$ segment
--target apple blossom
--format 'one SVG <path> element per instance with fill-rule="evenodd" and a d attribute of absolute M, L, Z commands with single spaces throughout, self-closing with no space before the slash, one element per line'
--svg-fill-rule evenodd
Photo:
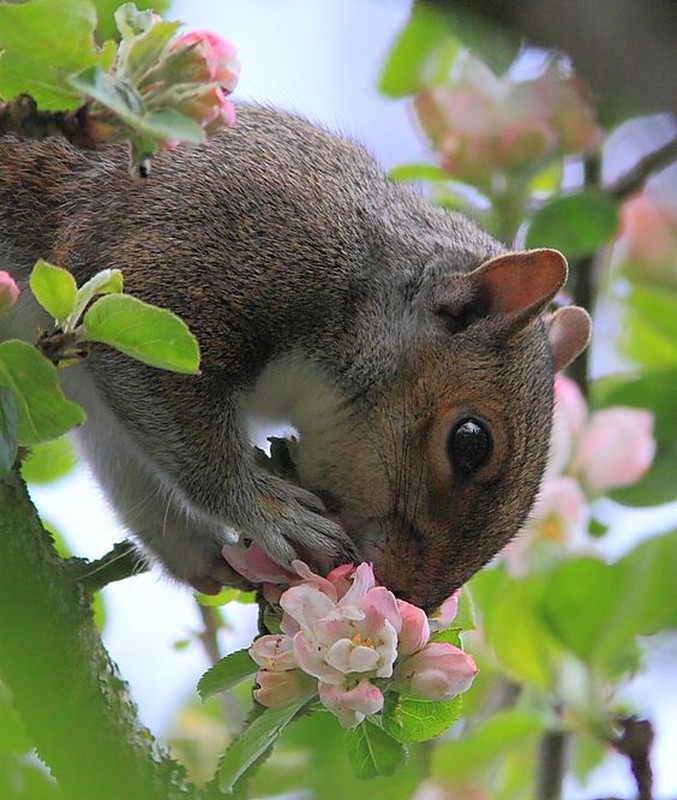
<path fill-rule="evenodd" d="M 16 302 L 20 292 L 18 286 L 12 277 L 7 271 L 0 270 L 0 314 L 10 310 Z"/>
<path fill-rule="evenodd" d="M 629 198 L 621 207 L 621 234 L 614 247 L 614 256 L 620 262 L 621 268 L 625 274 L 636 280 L 665 285 L 674 290 L 676 280 L 675 265 L 677 261 L 677 194 L 672 186 L 672 191 L 668 190 L 664 192 L 648 189 Z"/>
<path fill-rule="evenodd" d="M 582 83 L 568 72 L 560 61 L 552 58 L 538 77 L 527 80 L 515 80 L 509 72 L 498 76 L 478 58 L 466 52 L 456 60 L 450 80 L 447 84 L 424 87 L 414 99 L 414 106 L 421 125 L 440 155 L 443 169 L 461 179 L 484 186 L 496 172 L 532 169 L 534 165 L 556 156 L 576 152 L 589 152 L 601 145 L 602 131 L 594 122 L 592 109 Z"/>
<path fill-rule="evenodd" d="M 653 438 L 653 415 L 647 410 L 618 407 L 613 407 L 593 413 L 585 430 L 577 441 L 571 469 L 581 477 L 588 489 L 598 493 L 613 488 L 631 485 L 639 480 L 651 465 L 656 449 L 656 444 Z"/>
<path fill-rule="evenodd" d="M 423 610 L 395 597 L 387 588 L 377 585 L 371 564 L 343 565 L 331 571 L 326 578 L 315 574 L 302 561 L 293 561 L 296 577 L 289 578 L 292 586 L 280 594 L 279 603 L 283 611 L 279 634 L 266 634 L 255 641 L 249 653 L 261 669 L 257 674 L 258 687 L 254 693 L 258 702 L 272 708 L 281 708 L 307 692 L 308 680 L 315 680 L 318 700 L 336 716 L 344 727 L 355 727 L 366 717 L 379 712 L 383 708 L 385 692 L 398 691 L 431 699 L 448 698 L 468 687 L 476 671 L 473 660 L 449 643 L 429 643 L 431 625 Z M 251 554 L 241 548 L 225 547 L 224 554 L 228 563 L 251 580 L 256 577 L 266 579 L 275 574 L 268 559 L 256 545 L 250 545 Z M 433 626 L 436 630 L 451 622 L 456 612 L 458 592 L 438 610 Z"/>

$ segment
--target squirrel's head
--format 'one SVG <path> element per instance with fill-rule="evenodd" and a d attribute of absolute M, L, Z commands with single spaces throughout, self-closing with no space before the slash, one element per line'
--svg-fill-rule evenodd
<path fill-rule="evenodd" d="M 533 504 L 547 462 L 553 403 L 553 377 L 586 346 L 590 331 L 589 314 L 577 307 L 566 307 L 547 315 L 547 307 L 566 280 L 566 260 L 555 250 L 540 250 L 497 256 L 468 273 L 448 272 L 439 264 L 429 265 L 396 326 L 402 337 L 398 355 L 369 390 L 350 400 L 340 433 L 313 457 L 307 450 L 299 465 L 302 484 L 319 493 L 356 543 L 363 560 L 373 562 L 378 579 L 399 596 L 431 611 L 483 566 L 520 530 Z"/>

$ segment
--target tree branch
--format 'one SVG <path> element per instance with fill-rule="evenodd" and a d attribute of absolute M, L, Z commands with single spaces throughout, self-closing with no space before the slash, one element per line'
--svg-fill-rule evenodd
<path fill-rule="evenodd" d="M 612 743 L 615 748 L 629 759 L 631 768 L 638 790 L 638 800 L 653 800 L 653 775 L 650 760 L 650 755 L 654 737 L 653 727 L 649 720 L 642 720 L 635 717 L 627 717 L 620 720 L 621 733 Z"/>
<path fill-rule="evenodd" d="M 98 591 L 110 583 L 125 579 L 147 571 L 148 567 L 143 556 L 132 542 L 126 541 L 114 545 L 113 549 L 101 558 L 93 562 L 78 560 L 74 563 L 69 562 L 70 569 L 72 569 L 72 577 L 80 583 L 82 587 L 91 592 Z"/>
<path fill-rule="evenodd" d="M 659 148 L 648 154 L 638 161 L 636 165 L 607 190 L 618 201 L 624 200 L 641 189 L 652 174 L 670 165 L 677 157 L 677 136 Z"/>
<path fill-rule="evenodd" d="M 59 558 L 48 535 L 43 529 L 20 478 L 14 472 L 0 482 L 0 674 L 13 693 L 16 706 L 34 740 L 39 755 L 49 767 L 67 800 L 120 800 L 133 797 L 142 800 L 173 800 L 202 797 L 199 791 L 186 782 L 184 770 L 161 750 L 147 729 L 141 725 L 127 688 L 101 643 L 100 636 L 93 623 L 88 594 L 71 576 L 67 563 Z"/>
<path fill-rule="evenodd" d="M 39 111 L 35 101 L 29 94 L 21 94 L 8 101 L 0 101 L 0 135 L 13 134 L 20 138 L 33 139 L 41 139 L 53 136 L 62 136 L 74 145 L 89 149 L 97 145 L 88 132 L 88 105 L 84 104 L 74 111 Z"/>
<path fill-rule="evenodd" d="M 566 772 L 570 735 L 564 731 L 552 731 L 544 734 L 541 739 L 539 747 L 536 783 L 536 800 L 560 800 L 562 793 L 563 783 Z"/>

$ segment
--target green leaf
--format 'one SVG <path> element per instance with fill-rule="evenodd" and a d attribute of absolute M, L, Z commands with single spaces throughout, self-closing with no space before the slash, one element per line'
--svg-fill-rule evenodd
<path fill-rule="evenodd" d="M 19 424 L 18 405 L 14 393 L 7 387 L 0 385 L 0 478 L 9 473 L 16 459 L 19 441 Z"/>
<path fill-rule="evenodd" d="M 354 773 L 358 778 L 365 779 L 372 778 L 380 775 L 387 776 L 391 775 L 398 771 L 406 762 L 408 755 L 407 749 L 377 725 L 365 720 L 354 729 L 346 731 L 346 750 Z"/>
<path fill-rule="evenodd" d="M 197 341 L 184 322 L 170 311 L 153 306 L 131 296 L 120 294 L 111 294 L 98 299 L 84 315 L 82 339 L 109 344 L 129 356 L 152 366 L 181 373 L 197 374 L 199 370 L 199 350 Z"/>
<path fill-rule="evenodd" d="M 219 786 L 222 792 L 230 793 L 234 785 L 275 743 L 285 728 L 309 700 L 312 695 L 306 695 L 287 707 L 279 710 L 266 709 L 241 731 L 225 752 L 218 769 Z"/>
<path fill-rule="evenodd" d="M 124 78 L 107 73 L 98 68 L 93 68 L 69 77 L 69 84 L 83 94 L 87 94 L 112 111 L 133 131 L 137 138 L 154 141 L 158 140 L 179 139 L 196 144 L 204 142 L 207 134 L 197 122 L 173 109 L 147 110 L 142 97 L 133 85 Z"/>
<path fill-rule="evenodd" d="M 202 675 L 197 686 L 198 693 L 203 701 L 214 694 L 226 691 L 257 672 L 258 666 L 251 657 L 247 649 L 241 649 L 221 659 Z"/>
<path fill-rule="evenodd" d="M 426 741 L 440 735 L 450 728 L 459 718 L 462 710 L 462 698 L 459 696 L 448 701 L 433 702 L 410 697 L 395 696 L 391 694 L 387 696 L 382 718 L 384 730 L 397 741 L 403 744 Z"/>
<path fill-rule="evenodd" d="M 133 4 L 129 3 L 122 6 L 117 10 L 115 16 L 118 27 L 124 38 L 128 38 L 119 72 L 135 84 L 147 71 L 157 63 L 163 51 L 182 23 L 162 21 L 150 24 L 151 11 L 139 12 Z M 148 21 L 143 25 L 149 25 L 145 31 L 134 35 L 127 22 L 123 19 L 125 10 L 131 7 L 137 15 L 147 15 Z"/>
<path fill-rule="evenodd" d="M 603 670 L 618 672 L 629 662 L 636 636 L 652 634 L 664 629 L 677 627 L 677 603 L 665 601 L 673 596 L 677 582 L 677 533 L 650 539 L 634 549 L 616 564 L 611 565 L 592 559 L 579 559 L 562 564 L 550 574 L 548 591 L 543 597 L 543 613 L 554 634 L 585 663 Z"/>
<path fill-rule="evenodd" d="M 19 420 L 19 445 L 30 446 L 58 437 L 85 421 L 85 414 L 78 405 L 67 400 L 64 396 L 59 385 L 56 368 L 32 346 L 26 342 L 15 340 L 9 340 L 0 344 L 0 384 L 12 390 L 17 400 Z"/>
<path fill-rule="evenodd" d="M 96 49 L 93 34 L 97 22 L 95 6 L 87 0 L 32 0 L 26 3 L 14 4 L 0 3 L 0 49 L 5 51 L 0 58 L 0 96 L 11 98 L 23 92 L 29 93 L 43 110 L 66 110 L 76 108 L 81 102 L 79 94 L 68 85 L 67 73 L 77 73 L 100 63 L 102 58 Z"/>
<path fill-rule="evenodd" d="M 154 138 L 167 139 L 178 139 L 195 144 L 200 144 L 206 141 L 206 134 L 203 128 L 194 120 L 174 109 L 164 109 L 149 112 L 144 115 L 141 126 L 136 126 L 141 132 Z"/>
<path fill-rule="evenodd" d="M 80 93 L 91 97 L 112 111 L 132 128 L 142 124 L 143 114 L 143 100 L 135 88 L 126 81 L 97 67 L 93 67 L 83 71 L 76 75 L 69 75 L 68 84 Z"/>
<path fill-rule="evenodd" d="M 71 441 L 65 437 L 56 439 L 33 446 L 22 463 L 21 470 L 25 481 L 35 484 L 45 484 L 58 480 L 72 471 L 78 463 Z"/>
<path fill-rule="evenodd" d="M 677 292 L 643 286 L 634 286 L 626 301 L 623 331 L 621 342 L 622 352 L 634 361 L 653 371 L 673 369 L 677 366 Z"/>
<path fill-rule="evenodd" d="M 409 181 L 446 182 L 451 180 L 450 176 L 439 167 L 429 164 L 405 164 L 394 167 L 389 171 L 388 176 L 392 181 L 400 181 L 404 182 Z"/>
<path fill-rule="evenodd" d="M 599 190 L 586 190 L 579 193 L 557 197 L 548 202 L 535 212 L 529 224 L 526 236 L 526 247 L 531 248 L 544 246 L 559 249 L 569 258 L 591 254 L 609 242 L 618 230 L 619 220 L 617 203 L 606 193 Z"/>
<path fill-rule="evenodd" d="M 100 41 L 104 41 L 108 39 L 119 38 L 118 29 L 114 18 L 114 14 L 120 5 L 119 0 L 93 0 L 96 6 L 97 10 L 99 25 L 97 31 L 97 37 Z M 167 10 L 170 4 L 167 0 L 136 0 L 136 6 L 141 11 L 151 9 L 160 14 Z"/>
<path fill-rule="evenodd" d="M 461 46 L 457 39 L 451 35 L 449 27 L 442 14 L 432 8 L 421 3 L 416 3 L 414 7 L 409 21 L 398 37 L 383 67 L 379 82 L 379 91 L 390 97 L 400 97 L 412 94 L 424 85 L 432 83 L 440 83 L 446 78 L 449 70 Z"/>
<path fill-rule="evenodd" d="M 527 743 L 535 743 L 542 730 L 542 722 L 538 715 L 515 709 L 496 713 L 479 727 L 465 733 L 462 738 L 439 744 L 432 753 L 432 777 L 451 780 L 455 782 L 468 782 L 477 775 L 486 775 L 490 766 L 498 761 L 503 762 L 507 754 L 522 747 Z"/>
<path fill-rule="evenodd" d="M 78 290 L 75 304 L 72 312 L 64 323 L 64 330 L 69 331 L 74 330 L 86 307 L 97 294 L 104 294 L 121 293 L 123 289 L 123 275 L 119 269 L 106 269 L 97 273 L 82 285 Z"/>
<path fill-rule="evenodd" d="M 549 688 L 553 681 L 553 641 L 540 617 L 540 596 L 549 589 L 546 580 L 541 575 L 519 581 L 504 575 L 501 589 L 491 602 L 482 606 L 487 637 L 503 668 L 521 682 L 526 682 L 543 689 Z"/>
<path fill-rule="evenodd" d="M 257 602 L 256 598 L 257 594 L 256 591 L 244 591 L 229 587 L 224 587 L 215 595 L 209 595 L 198 592 L 195 592 L 195 598 L 201 606 L 214 608 L 219 607 L 234 601 L 243 604 L 252 604 Z"/>
<path fill-rule="evenodd" d="M 60 324 L 71 314 L 75 306 L 77 295 L 77 289 L 75 280 L 69 271 L 50 264 L 42 259 L 38 259 L 31 273 L 29 282 L 31 290 L 42 307 Z"/>

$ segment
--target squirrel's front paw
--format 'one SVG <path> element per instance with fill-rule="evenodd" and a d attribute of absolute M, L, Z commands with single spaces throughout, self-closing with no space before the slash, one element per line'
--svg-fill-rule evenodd
<path fill-rule="evenodd" d="M 237 527 L 241 534 L 259 543 L 273 560 L 288 569 L 292 560 L 299 558 L 316 567 L 327 570 L 336 565 L 359 560 L 355 546 L 344 530 L 339 525 L 321 515 L 325 510 L 323 503 L 316 495 L 298 486 L 267 475 L 260 485 L 254 514 L 247 524 Z"/>

